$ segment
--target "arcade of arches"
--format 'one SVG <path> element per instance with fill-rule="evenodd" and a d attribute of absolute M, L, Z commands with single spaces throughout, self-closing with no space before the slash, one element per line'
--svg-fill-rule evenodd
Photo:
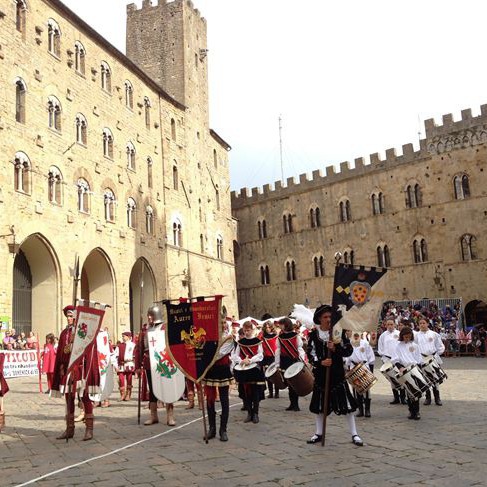
<path fill-rule="evenodd" d="M 53 245 L 40 234 L 33 234 L 25 239 L 18 249 L 12 264 L 13 289 L 12 304 L 12 326 L 18 332 L 35 331 L 42 343 L 46 334 L 52 332 L 58 335 L 64 326 L 63 307 L 73 300 L 73 266 L 68 263 L 61 264 Z M 94 248 L 80 263 L 80 276 L 77 298 L 110 305 L 106 310 L 103 325 L 115 336 L 129 328 L 135 332 L 140 325 L 141 275 L 143 279 L 143 315 L 156 298 L 157 294 L 156 281 L 150 263 L 144 258 L 137 259 L 132 267 L 129 279 L 122 278 L 122 282 L 117 282 L 117 274 L 122 277 L 124 269 L 118 271 L 107 253 L 102 248 Z M 127 303 L 127 315 L 123 316 L 119 309 L 122 303 Z"/>

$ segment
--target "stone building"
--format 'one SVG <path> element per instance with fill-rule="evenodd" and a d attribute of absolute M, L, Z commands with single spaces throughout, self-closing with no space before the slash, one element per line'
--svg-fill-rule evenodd
<path fill-rule="evenodd" d="M 363 158 L 356 159 L 353 167 L 347 162 L 340 163 L 340 170 L 336 172 L 333 166 L 327 167 L 325 177 L 317 169 L 310 179 L 305 173 L 299 177 L 299 183 L 289 177 L 285 186 L 279 180 L 273 185 L 232 193 L 232 212 L 238 223 L 238 244 L 236 251 L 237 289 L 240 314 L 260 317 L 265 312 L 281 315 L 288 312 L 294 303 L 306 303 L 312 307 L 331 300 L 334 270 L 334 254 L 340 250 L 346 263 L 390 268 L 389 298 L 396 300 L 428 298 L 462 298 L 468 321 L 486 320 L 485 303 L 487 299 L 487 105 L 483 105 L 480 116 L 473 117 L 470 110 L 463 110 L 461 120 L 454 121 L 452 115 L 445 115 L 441 126 L 436 126 L 433 119 L 425 122 L 426 138 L 420 141 L 420 149 L 415 151 L 412 144 L 403 145 L 401 156 L 393 149 L 387 150 L 385 160 L 373 153 L 367 164 Z"/>
<path fill-rule="evenodd" d="M 156 6 L 145 0 L 141 9 L 128 5 L 127 58 L 58 0 L 0 0 L 0 138 L 2 163 L 0 167 L 0 202 L 1 216 L 0 259 L 4 285 L 0 290 L 0 316 L 6 316 L 17 330 L 33 330 L 42 336 L 51 331 L 59 332 L 63 326 L 62 307 L 72 302 L 75 257 L 79 256 L 81 275 L 77 297 L 110 304 L 104 323 L 116 336 L 125 329 L 138 329 L 142 296 L 144 310 L 155 300 L 188 296 L 223 294 L 228 314 L 237 313 L 233 248 L 236 232 L 229 191 L 228 144 L 209 126 L 206 21 L 188 0 L 160 1 Z"/>

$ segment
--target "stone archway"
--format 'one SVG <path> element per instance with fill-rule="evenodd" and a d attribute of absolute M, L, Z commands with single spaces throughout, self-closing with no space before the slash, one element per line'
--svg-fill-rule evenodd
<path fill-rule="evenodd" d="M 107 304 L 112 307 L 106 309 L 102 325 L 102 328 L 108 327 L 109 332 L 112 336 L 116 330 L 114 315 L 114 311 L 116 308 L 116 299 L 114 283 L 115 279 L 112 265 L 110 260 L 106 253 L 100 248 L 96 248 L 89 253 L 85 260 L 81 271 L 80 294 L 81 299 Z"/>
<path fill-rule="evenodd" d="M 487 324 L 487 305 L 485 302 L 478 300 L 472 300 L 465 305 L 465 320 L 467 326 L 471 326 L 482 323 L 483 324 Z"/>
<path fill-rule="evenodd" d="M 129 282 L 130 304 L 130 328 L 133 333 L 138 333 L 140 327 L 141 301 L 141 276 L 143 279 L 143 289 L 142 318 L 145 320 L 147 309 L 153 304 L 156 299 L 156 285 L 154 275 L 152 269 L 147 260 L 143 258 L 139 258 L 135 263 L 132 269 Z"/>
<path fill-rule="evenodd" d="M 27 333 L 31 331 L 39 335 L 39 339 L 43 343 L 45 335 L 51 332 L 57 334 L 59 330 L 60 311 L 59 290 L 60 285 L 58 260 L 50 242 L 40 234 L 33 234 L 26 238 L 21 245 L 14 261 L 13 274 L 12 326 L 18 332 L 23 331 Z"/>

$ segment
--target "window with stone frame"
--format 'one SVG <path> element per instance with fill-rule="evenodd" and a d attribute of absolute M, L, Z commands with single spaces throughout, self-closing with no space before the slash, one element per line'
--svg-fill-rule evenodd
<path fill-rule="evenodd" d="M 17 152 L 14 159 L 14 183 L 15 191 L 25 194 L 31 194 L 31 164 L 30 160 L 27 155 L 23 152 Z"/>
<path fill-rule="evenodd" d="M 146 233 L 149 235 L 154 235 L 154 211 L 153 209 L 149 204 L 146 208 Z"/>
<path fill-rule="evenodd" d="M 147 96 L 145 97 L 144 98 L 144 115 L 146 128 L 148 129 L 150 128 L 151 120 L 151 104 L 150 100 Z"/>
<path fill-rule="evenodd" d="M 216 186 L 215 191 L 215 195 L 216 209 L 218 212 L 221 208 L 220 207 L 220 195 L 218 186 Z"/>
<path fill-rule="evenodd" d="M 173 170 L 172 172 L 173 176 L 173 189 L 177 191 L 179 186 L 178 168 L 176 162 L 177 161 L 174 161 Z"/>
<path fill-rule="evenodd" d="M 137 207 L 136 203 L 134 199 L 130 197 L 127 201 L 127 226 L 132 229 L 136 229 L 136 213 Z"/>
<path fill-rule="evenodd" d="M 294 260 L 288 260 L 286 263 L 286 277 L 287 281 L 294 281 L 297 279 L 296 268 L 296 264 Z"/>
<path fill-rule="evenodd" d="M 293 233 L 293 217 L 291 213 L 287 213 L 283 215 L 283 229 L 285 234 Z"/>
<path fill-rule="evenodd" d="M 15 116 L 16 122 L 24 124 L 26 123 L 26 98 L 27 88 L 24 80 L 18 77 L 15 82 L 15 102 L 16 114 Z"/>
<path fill-rule="evenodd" d="M 428 261 L 428 253 L 426 240 L 422 237 L 416 237 L 413 242 L 413 251 L 414 263 L 423 263 Z"/>
<path fill-rule="evenodd" d="M 405 191 L 406 195 L 406 208 L 410 209 L 417 208 L 422 206 L 422 192 L 419 183 L 412 183 L 407 186 Z"/>
<path fill-rule="evenodd" d="M 203 234 L 200 234 L 200 252 L 203 254 L 205 251 L 204 238 Z"/>
<path fill-rule="evenodd" d="M 270 275 L 269 266 L 264 264 L 259 267 L 260 272 L 261 284 L 262 285 L 269 285 L 270 283 Z"/>
<path fill-rule="evenodd" d="M 110 159 L 113 159 L 114 151 L 114 141 L 112 133 L 110 129 L 104 127 L 102 136 L 103 138 L 103 153 L 104 157 L 106 157 Z"/>
<path fill-rule="evenodd" d="M 313 259 L 314 277 L 323 277 L 325 274 L 324 257 L 322 256 L 315 256 Z"/>
<path fill-rule="evenodd" d="M 347 199 L 343 199 L 339 204 L 339 213 L 340 221 L 343 223 L 347 222 L 351 220 L 351 208 L 350 201 Z"/>
<path fill-rule="evenodd" d="M 470 234 L 466 234 L 461 237 L 460 242 L 461 246 L 462 258 L 463 261 L 470 261 L 478 259 L 477 252 L 477 240 L 475 236 Z"/>
<path fill-rule="evenodd" d="M 48 51 L 53 55 L 58 58 L 60 58 L 61 52 L 61 31 L 59 26 L 57 22 L 52 19 L 48 19 Z"/>
<path fill-rule="evenodd" d="M 320 210 L 319 207 L 315 207 L 310 209 L 310 222 L 311 228 L 317 228 L 321 226 Z"/>
<path fill-rule="evenodd" d="M 466 199 L 470 197 L 470 191 L 469 178 L 467 174 L 461 174 L 454 177 L 454 187 L 455 199 L 460 200 Z"/>
<path fill-rule="evenodd" d="M 151 189 L 153 188 L 153 162 L 150 156 L 147 159 L 147 180 L 148 188 Z"/>
<path fill-rule="evenodd" d="M 48 113 L 48 125 L 52 130 L 56 130 L 57 132 L 61 132 L 61 112 L 62 114 L 61 104 L 57 98 L 53 96 L 49 96 L 47 105 Z"/>
<path fill-rule="evenodd" d="M 88 182 L 84 178 L 80 178 L 77 182 L 78 202 L 78 211 L 82 213 L 89 214 L 90 212 L 90 186 Z"/>
<path fill-rule="evenodd" d="M 390 257 L 390 252 L 388 246 L 385 244 L 379 244 L 377 247 L 377 266 L 380 267 L 387 267 L 387 268 L 391 266 Z"/>
<path fill-rule="evenodd" d="M 173 223 L 173 245 L 175 246 L 182 247 L 183 243 L 182 234 L 182 225 L 180 221 L 181 220 L 176 219 Z"/>
<path fill-rule="evenodd" d="M 116 219 L 116 200 L 114 192 L 110 188 L 106 188 L 104 192 L 104 212 L 105 220 L 110 223 L 114 223 Z"/>
<path fill-rule="evenodd" d="M 218 162 L 217 153 L 216 149 L 213 149 L 213 160 L 215 169 L 218 169 Z"/>
<path fill-rule="evenodd" d="M 177 137 L 176 130 L 176 123 L 174 119 L 171 119 L 170 123 L 171 125 L 171 139 L 174 141 L 176 141 L 176 135 Z"/>
<path fill-rule="evenodd" d="M 102 89 L 108 93 L 111 93 L 112 89 L 112 75 L 111 70 L 108 64 L 104 60 L 101 64 L 101 85 Z"/>
<path fill-rule="evenodd" d="M 51 166 L 48 173 L 48 194 L 49 202 L 58 205 L 62 205 L 62 185 L 63 181 L 62 174 L 58 167 L 54 166 Z"/>
<path fill-rule="evenodd" d="M 217 255 L 217 259 L 222 260 L 223 260 L 223 237 L 220 235 L 218 235 L 216 241 Z"/>
<path fill-rule="evenodd" d="M 130 81 L 126 80 L 125 83 L 125 106 L 131 110 L 133 110 L 133 104 L 134 98 L 133 87 Z"/>
<path fill-rule="evenodd" d="M 76 116 L 75 120 L 76 142 L 86 147 L 87 143 L 87 123 L 86 119 L 84 115 L 79 112 Z"/>
<path fill-rule="evenodd" d="M 127 166 L 129 170 L 135 171 L 136 169 L 136 152 L 135 147 L 132 142 L 128 142 L 126 147 L 127 161 Z"/>
<path fill-rule="evenodd" d="M 22 34 L 22 37 L 25 41 L 26 28 L 27 6 L 25 0 L 15 0 L 16 8 L 16 30 Z"/>
<path fill-rule="evenodd" d="M 384 213 L 384 196 L 382 192 L 376 192 L 371 195 L 372 209 L 372 214 L 375 215 L 379 215 Z"/>
<path fill-rule="evenodd" d="M 355 255 L 354 250 L 350 249 L 352 248 L 347 248 L 343 253 L 343 260 L 344 264 L 350 265 L 354 265 L 355 259 Z"/>
<path fill-rule="evenodd" d="M 76 41 L 75 45 L 74 62 L 75 70 L 78 74 L 85 75 L 86 65 L 86 51 L 83 45 L 80 41 Z"/>

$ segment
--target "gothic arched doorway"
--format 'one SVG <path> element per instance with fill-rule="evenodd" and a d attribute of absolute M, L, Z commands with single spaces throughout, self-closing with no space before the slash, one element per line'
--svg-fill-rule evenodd
<path fill-rule="evenodd" d="M 143 258 L 139 258 L 135 263 L 132 269 L 129 282 L 130 304 L 130 328 L 133 333 L 137 334 L 140 327 L 141 310 L 142 308 L 142 319 L 145 320 L 147 310 L 154 302 L 156 298 L 156 287 L 155 280 L 152 269 L 147 260 Z M 141 308 L 141 296 L 143 293 L 142 304 Z M 143 282 L 143 291 L 140 287 Z"/>
<path fill-rule="evenodd" d="M 473 300 L 466 304 L 465 309 L 465 320 L 467 326 L 472 326 L 478 324 L 487 324 L 487 305 L 485 302 L 478 300 Z"/>

